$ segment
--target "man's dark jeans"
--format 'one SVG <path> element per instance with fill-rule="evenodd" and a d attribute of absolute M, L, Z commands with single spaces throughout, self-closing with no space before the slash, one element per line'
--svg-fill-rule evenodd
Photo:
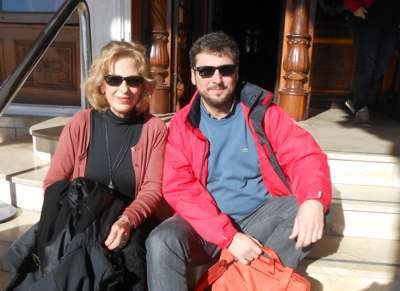
<path fill-rule="evenodd" d="M 208 263 L 217 257 L 219 250 L 217 246 L 202 239 L 188 223 L 177 215 L 175 215 L 162 223 L 151 233 L 146 242 L 147 252 L 148 287 L 150 291 L 162 290 L 167 291 L 171 290 L 175 291 L 188 290 L 187 276 L 188 268 L 201 265 Z M 274 249 L 279 255 L 284 264 L 292 267 L 296 267 L 300 260 L 306 256 L 310 248 L 299 250 L 295 249 L 295 242 L 288 238 L 291 233 L 293 227 L 294 219 L 298 211 L 298 207 L 294 197 L 272 197 L 253 213 L 239 221 L 237 226 L 239 230 L 254 237 L 262 243 Z"/>

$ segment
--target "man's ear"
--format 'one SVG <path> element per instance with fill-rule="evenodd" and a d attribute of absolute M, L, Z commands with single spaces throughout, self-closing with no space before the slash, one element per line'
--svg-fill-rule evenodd
<path fill-rule="evenodd" d="M 194 86 L 196 86 L 196 76 L 195 75 L 196 73 L 192 67 L 191 72 L 191 81 Z"/>
<path fill-rule="evenodd" d="M 100 90 L 101 94 L 105 95 L 105 91 L 106 91 L 105 87 L 106 87 L 104 79 L 100 87 Z"/>

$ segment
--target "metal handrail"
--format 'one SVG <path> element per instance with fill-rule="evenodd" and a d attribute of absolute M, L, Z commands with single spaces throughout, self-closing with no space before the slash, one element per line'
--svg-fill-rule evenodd
<path fill-rule="evenodd" d="M 81 50 L 82 63 L 81 70 L 81 79 L 83 79 L 87 76 L 92 59 L 91 48 L 90 19 L 88 6 L 85 0 L 66 0 L 49 22 L 45 27 L 19 65 L 14 70 L 11 74 L 3 83 L 0 89 L 0 115 L 1 117 L 7 107 L 13 100 L 20 90 L 47 50 L 50 46 L 61 30 L 65 23 L 74 11 L 77 10 L 79 15 L 80 28 Z M 81 95 L 81 104 L 83 108 L 85 105 L 84 99 Z"/>

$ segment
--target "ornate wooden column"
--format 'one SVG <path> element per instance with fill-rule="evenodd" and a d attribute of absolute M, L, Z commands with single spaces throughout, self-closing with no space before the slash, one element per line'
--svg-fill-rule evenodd
<path fill-rule="evenodd" d="M 296 120 L 301 120 L 306 118 L 308 104 L 309 94 L 307 83 L 309 79 L 310 67 L 310 54 L 309 49 L 311 45 L 311 39 L 309 25 L 310 2 L 316 0 L 288 0 L 286 9 L 285 18 L 285 30 L 284 34 L 286 37 L 284 46 L 282 50 L 283 59 L 281 73 L 281 80 L 279 90 L 279 104 Z"/>
<path fill-rule="evenodd" d="M 152 29 L 152 39 L 150 53 L 150 70 L 152 75 L 156 82 L 154 91 L 150 101 L 150 113 L 168 113 L 170 110 L 169 106 L 170 104 L 170 86 L 164 81 L 168 75 L 169 60 L 168 49 L 168 38 L 169 34 L 166 27 L 166 19 L 167 9 L 166 0 L 151 0 L 150 7 L 150 13 Z"/>

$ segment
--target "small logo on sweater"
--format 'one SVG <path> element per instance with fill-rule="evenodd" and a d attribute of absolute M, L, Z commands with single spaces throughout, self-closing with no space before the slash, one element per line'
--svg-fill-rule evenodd
<path fill-rule="evenodd" d="M 246 147 L 242 148 L 239 150 L 243 153 L 248 153 L 249 151 L 250 150 Z"/>

